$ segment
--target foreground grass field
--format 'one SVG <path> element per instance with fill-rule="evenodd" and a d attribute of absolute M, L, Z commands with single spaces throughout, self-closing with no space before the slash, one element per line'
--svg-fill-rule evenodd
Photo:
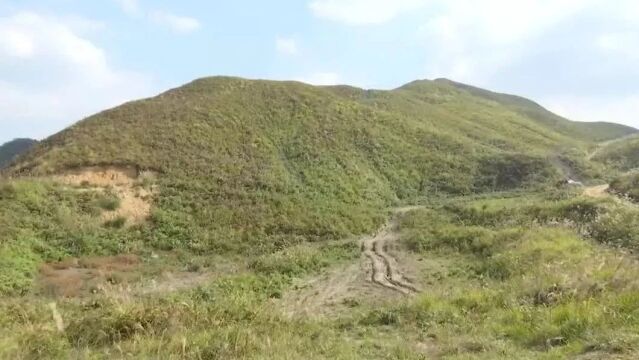
<path fill-rule="evenodd" d="M 290 316 L 286 295 L 298 291 L 296 284 L 342 265 L 361 261 L 357 238 L 318 244 L 305 244 L 270 254 L 202 263 L 187 270 L 193 273 L 210 273 L 206 280 L 177 290 L 138 292 L 116 286 L 77 297 L 45 297 L 32 294 L 5 297 L 0 303 L 0 358 L 93 358 L 136 357 L 140 358 L 331 359 L 386 358 L 396 359 L 469 358 L 491 359 L 634 358 L 639 354 L 639 283 L 635 276 L 639 266 L 629 251 L 639 246 L 639 212 L 611 201 L 582 198 L 573 193 L 561 191 L 548 194 L 505 194 L 472 198 L 444 198 L 402 215 L 398 227 L 401 237 L 391 250 L 414 275 L 421 293 L 373 301 L 356 297 L 323 316 Z M 149 270 L 141 276 L 153 276 L 153 255 L 140 252 L 142 267 Z M 88 196 L 83 204 L 103 204 Z M 30 191 L 51 191 L 45 187 L 37 190 L 23 183 Z M 186 262 L 175 259 L 176 268 Z M 71 209 L 81 204 L 69 203 Z"/>

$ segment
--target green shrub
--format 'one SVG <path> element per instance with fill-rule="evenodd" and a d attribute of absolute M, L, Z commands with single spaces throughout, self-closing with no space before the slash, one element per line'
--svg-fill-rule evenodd
<path fill-rule="evenodd" d="M 100 208 L 107 211 L 113 211 L 117 210 L 120 206 L 121 201 L 118 196 L 112 195 L 105 195 L 100 197 L 100 198 L 96 200 L 96 205 Z"/>
<path fill-rule="evenodd" d="M 30 243 L 29 239 L 22 238 L 17 240 L 16 244 L 4 244 L 0 245 L 0 294 L 5 296 L 10 295 L 24 295 L 31 289 L 34 277 L 37 271 L 37 267 L 41 261 L 40 257 L 30 249 Z"/>
<path fill-rule="evenodd" d="M 639 249 L 639 232 L 636 230 L 639 229 L 639 210 L 621 207 L 617 207 L 602 215 L 591 225 L 590 234 L 593 238 L 602 243 L 614 246 L 618 246 L 635 249 Z"/>
<path fill-rule="evenodd" d="M 123 216 L 119 216 L 111 220 L 106 221 L 104 224 L 105 227 L 110 228 L 119 229 L 124 227 L 127 221 L 126 217 Z"/>

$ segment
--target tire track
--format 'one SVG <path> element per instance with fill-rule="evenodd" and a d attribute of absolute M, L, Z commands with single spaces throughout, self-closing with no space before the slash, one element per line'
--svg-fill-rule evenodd
<path fill-rule="evenodd" d="M 404 274 L 400 268 L 401 263 L 389 253 L 387 249 L 391 244 L 399 239 L 399 233 L 397 229 L 399 215 L 419 207 L 396 208 L 392 218 L 373 235 L 360 239 L 361 258 L 359 262 L 337 267 L 320 276 L 305 282 L 301 287 L 285 296 L 282 303 L 286 316 L 318 316 L 332 313 L 340 304 L 344 304 L 350 300 L 357 302 L 359 298 L 378 299 L 382 298 L 386 299 L 394 293 L 403 296 L 409 296 L 421 291 Z"/>
<path fill-rule="evenodd" d="M 399 268 L 397 260 L 387 253 L 385 249 L 389 243 L 397 240 L 399 236 L 395 229 L 398 222 L 398 215 L 402 214 L 416 208 L 414 207 L 401 208 L 396 210 L 393 219 L 382 228 L 375 236 L 362 240 L 362 253 L 369 259 L 372 272 L 370 279 L 373 283 L 398 292 L 408 295 L 419 291 L 415 286 L 408 281 Z"/>

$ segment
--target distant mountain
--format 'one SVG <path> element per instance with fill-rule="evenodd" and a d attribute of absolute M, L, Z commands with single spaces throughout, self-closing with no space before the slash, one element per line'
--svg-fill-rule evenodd
<path fill-rule="evenodd" d="M 584 122 L 572 121 L 552 113 L 535 102 L 519 96 L 498 93 L 445 79 L 436 79 L 437 82 L 448 84 L 459 89 L 467 91 L 473 95 L 494 101 L 520 114 L 529 118 L 562 134 L 576 138 L 589 141 L 606 141 L 625 136 L 639 132 L 639 130 L 628 126 L 607 122 Z"/>
<path fill-rule="evenodd" d="M 27 151 L 33 147 L 39 141 L 31 139 L 15 139 L 0 146 L 0 168 L 3 168 L 9 165 L 12 160 L 17 156 Z"/>

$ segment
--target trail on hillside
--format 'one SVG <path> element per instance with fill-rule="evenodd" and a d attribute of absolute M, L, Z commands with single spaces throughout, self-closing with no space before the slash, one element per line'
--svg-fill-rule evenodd
<path fill-rule="evenodd" d="M 388 248 L 400 238 L 397 227 L 400 215 L 420 207 L 405 207 L 394 210 L 392 219 L 379 229 L 375 235 L 364 237 L 360 243 L 362 254 L 359 262 L 338 267 L 320 276 L 307 281 L 283 299 L 285 311 L 292 316 L 297 315 L 314 316 L 332 311 L 333 306 L 359 302 L 359 298 L 369 301 L 386 300 L 395 296 L 408 296 L 419 292 L 419 289 L 404 272 L 410 266 L 389 253 Z"/>
<path fill-rule="evenodd" d="M 365 257 L 369 259 L 371 268 L 371 281 L 386 288 L 406 294 L 413 292 L 418 292 L 417 288 L 410 283 L 402 273 L 397 263 L 397 260 L 388 254 L 385 250 L 389 243 L 397 240 L 399 235 L 395 228 L 396 228 L 398 220 L 398 216 L 415 208 L 413 207 L 400 208 L 396 210 L 394 218 L 381 229 L 377 233 L 374 237 L 364 239 L 362 242 L 362 251 Z"/>

